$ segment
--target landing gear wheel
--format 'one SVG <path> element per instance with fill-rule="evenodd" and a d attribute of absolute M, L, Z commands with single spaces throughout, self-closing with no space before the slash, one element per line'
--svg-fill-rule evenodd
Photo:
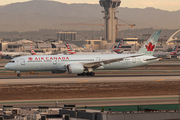
<path fill-rule="evenodd" d="M 95 76 L 95 73 L 93 72 L 88 72 L 87 71 L 86 76 Z"/>
<path fill-rule="evenodd" d="M 88 72 L 87 71 L 86 76 L 90 76 L 90 73 Z"/>
<path fill-rule="evenodd" d="M 83 74 L 82 72 L 82 76 L 85 76 L 86 75 L 85 71 Z"/>
<path fill-rule="evenodd" d="M 87 73 L 84 73 L 80 74 L 76 74 L 79 76 L 85 76 L 86 74 Z"/>
<path fill-rule="evenodd" d="M 96 73 L 92 72 L 91 76 L 95 76 L 95 74 Z"/>
<path fill-rule="evenodd" d="M 21 76 L 20 72 L 18 75 L 17 73 L 17 77 L 21 77 Z"/>

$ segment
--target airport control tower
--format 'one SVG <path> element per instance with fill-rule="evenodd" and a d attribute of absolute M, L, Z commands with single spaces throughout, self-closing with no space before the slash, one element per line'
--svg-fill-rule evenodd
<path fill-rule="evenodd" d="M 106 10 L 101 12 L 105 13 L 105 18 L 104 16 L 105 22 L 105 38 L 108 42 L 115 43 L 116 35 L 116 24 L 115 20 L 117 19 L 115 15 L 116 11 L 116 9 L 119 5 L 120 7 L 121 0 L 100 0 L 99 2 L 102 7 L 104 7 L 104 10 Z"/>

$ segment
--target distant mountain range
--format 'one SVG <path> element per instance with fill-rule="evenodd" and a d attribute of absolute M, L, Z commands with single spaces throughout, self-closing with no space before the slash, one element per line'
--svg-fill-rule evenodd
<path fill-rule="evenodd" d="M 103 27 L 95 26 L 62 26 L 61 23 L 99 23 L 103 18 L 104 14 L 100 12 L 104 10 L 99 4 L 67 4 L 59 2 L 42 0 L 38 0 L 36 1 L 32 1 L 20 3 L 15 3 L 3 6 L 0 6 L 0 31 L 29 31 L 38 30 L 42 28 L 53 29 L 61 29 L 68 30 L 66 29 L 88 30 L 92 30 L 103 29 Z M 121 20 L 131 24 L 136 24 L 136 28 L 147 28 L 152 27 L 156 29 L 166 28 L 167 29 L 177 29 L 180 25 L 180 10 L 171 12 L 158 9 L 150 8 L 141 9 L 135 8 L 124 8 L 120 7 L 117 9 L 120 13 L 117 13 L 117 17 Z M 127 29 L 130 27 L 122 27 L 122 29 Z M 123 22 L 119 22 L 119 24 L 126 24 Z"/>

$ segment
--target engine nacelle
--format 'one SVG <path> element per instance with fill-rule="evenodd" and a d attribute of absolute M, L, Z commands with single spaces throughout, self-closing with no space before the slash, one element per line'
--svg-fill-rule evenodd
<path fill-rule="evenodd" d="M 84 71 L 84 66 L 80 64 L 68 64 L 67 67 L 67 73 L 72 74 L 82 74 Z"/>
<path fill-rule="evenodd" d="M 67 72 L 63 70 L 58 70 L 56 71 L 51 71 L 52 74 L 59 74 Z"/>

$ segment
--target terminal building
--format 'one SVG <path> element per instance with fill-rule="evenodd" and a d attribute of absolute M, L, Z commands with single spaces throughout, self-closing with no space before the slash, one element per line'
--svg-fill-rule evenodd
<path fill-rule="evenodd" d="M 134 52 L 139 50 L 146 41 L 147 40 L 135 38 L 122 38 L 116 39 L 116 43 L 109 43 L 105 40 L 76 40 L 76 32 L 58 32 L 57 35 L 57 39 L 50 39 L 43 41 L 38 40 L 36 41 L 27 40 L 25 39 L 11 42 L 7 41 L 0 41 L 0 51 L 20 52 L 21 51 L 26 52 L 30 52 L 31 48 L 31 43 L 35 52 L 51 52 L 53 53 L 58 52 L 62 53 L 61 52 L 67 51 L 66 44 L 67 43 L 69 43 L 75 51 L 88 51 L 92 45 L 91 51 L 92 50 L 105 50 L 105 49 L 109 50 L 113 45 L 117 46 L 120 40 L 123 39 L 122 50 L 123 51 L 129 51 Z M 180 30 L 179 30 L 173 34 L 168 40 L 160 39 L 156 47 L 156 51 L 160 51 L 164 52 L 168 51 L 168 52 L 172 51 L 172 50 L 176 45 L 180 45 L 180 40 L 179 33 L 180 35 Z M 180 51 L 180 46 L 179 49 Z"/>
<path fill-rule="evenodd" d="M 76 32 L 58 32 L 57 35 L 58 40 L 61 41 L 69 41 L 76 40 L 77 39 L 77 35 Z"/>
<path fill-rule="evenodd" d="M 0 42 L 0 51 L 17 52 L 31 52 L 31 45 L 35 52 L 50 52 L 56 54 L 58 52 L 63 52 L 67 51 L 66 44 L 68 42 L 64 42 L 60 41 L 60 43 L 55 40 L 47 40 L 43 42 L 38 42 L 22 39 L 24 40 L 22 40 L 11 42 L 8 41 Z M 73 48 L 74 50 L 81 51 L 83 50 L 83 47 L 79 47 L 74 44 L 70 43 L 70 44 Z"/>

